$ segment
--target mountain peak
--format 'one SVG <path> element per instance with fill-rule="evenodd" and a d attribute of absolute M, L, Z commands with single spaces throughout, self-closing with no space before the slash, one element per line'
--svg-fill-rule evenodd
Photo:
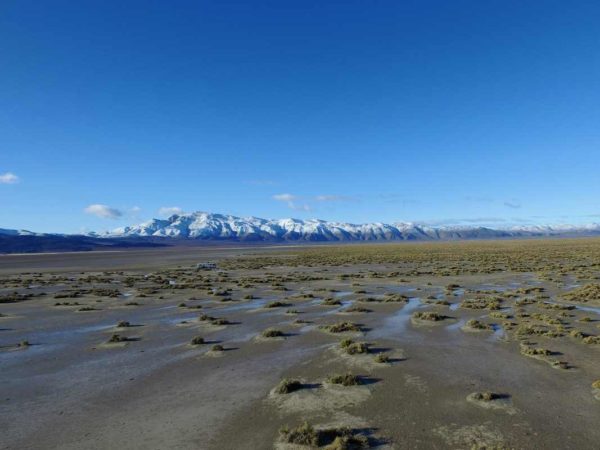
<path fill-rule="evenodd" d="M 138 225 L 124 227 L 105 233 L 103 237 L 165 237 L 187 239 L 210 240 L 293 241 L 380 241 L 403 240 L 438 240 L 495 238 L 591 234 L 600 234 L 600 225 L 594 224 L 577 227 L 572 225 L 512 227 L 504 229 L 496 229 L 480 226 L 424 226 L 409 222 L 402 222 L 387 224 L 379 222 L 359 224 L 326 221 L 318 219 L 265 219 L 254 217 L 241 218 L 235 216 L 198 211 L 189 213 L 175 214 L 166 219 L 153 219 Z"/>

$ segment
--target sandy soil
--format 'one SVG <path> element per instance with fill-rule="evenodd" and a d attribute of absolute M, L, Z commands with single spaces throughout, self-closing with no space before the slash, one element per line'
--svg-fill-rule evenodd
<path fill-rule="evenodd" d="M 284 441 L 279 429 L 311 423 L 317 430 L 346 427 L 374 448 L 449 448 L 596 449 L 600 440 L 600 394 L 592 385 L 600 376 L 600 306 L 594 291 L 600 271 L 600 241 L 592 240 L 582 252 L 580 241 L 501 244 L 466 247 L 457 244 L 324 247 L 307 250 L 300 248 L 218 248 L 158 249 L 88 254 L 0 256 L 0 449 L 166 449 L 238 449 L 309 448 Z M 280 395 L 274 389 L 282 379 L 299 380 L 300 389 Z M 358 385 L 343 386 L 330 381 L 333 375 L 356 374 Z M 196 262 L 217 261 L 218 270 L 196 271 Z M 345 339 L 367 344 L 354 354 Z M 324 327 L 349 322 L 348 332 Z M 491 401 L 473 395 L 488 392 L 498 395 Z M 280 336 L 263 337 L 266 329 L 280 330 Z M 190 345 L 193 337 L 203 337 L 204 344 Z M 115 333 L 127 340 L 109 342 Z M 468 269 L 456 259 L 474 263 Z"/>

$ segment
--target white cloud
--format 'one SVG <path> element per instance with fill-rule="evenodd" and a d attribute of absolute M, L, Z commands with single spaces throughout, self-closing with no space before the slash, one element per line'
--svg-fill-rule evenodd
<path fill-rule="evenodd" d="M 158 213 L 160 216 L 164 216 L 168 217 L 174 215 L 179 215 L 183 213 L 183 209 L 179 207 L 175 206 L 170 206 L 172 207 L 163 207 L 159 208 Z"/>
<path fill-rule="evenodd" d="M 271 197 L 275 200 L 287 203 L 287 205 L 290 209 L 304 211 L 311 211 L 310 205 L 306 204 L 297 204 L 297 200 L 299 200 L 299 197 L 288 193 L 278 194 Z"/>
<path fill-rule="evenodd" d="M 20 178 L 16 175 L 10 172 L 5 172 L 7 173 L 0 174 L 0 184 L 15 184 L 19 182 Z"/>
<path fill-rule="evenodd" d="M 312 210 L 311 206 L 307 204 L 300 204 L 290 203 L 292 204 L 288 204 L 288 205 L 291 209 L 308 212 Z"/>
<path fill-rule="evenodd" d="M 319 195 L 315 197 L 315 200 L 319 202 L 342 202 L 353 201 L 357 200 L 356 198 L 348 196 L 342 195 Z"/>
<path fill-rule="evenodd" d="M 291 194 L 285 193 L 283 194 L 278 194 L 273 196 L 273 200 L 274 199 L 278 201 L 288 202 L 292 202 L 297 199 L 297 197 Z"/>
<path fill-rule="evenodd" d="M 314 198 L 318 201 L 321 202 L 337 201 L 341 199 L 341 197 L 336 195 L 319 195 Z"/>
<path fill-rule="evenodd" d="M 137 206 L 135 206 L 130 209 L 130 211 L 131 213 L 135 215 L 135 214 L 139 214 L 141 211 L 142 210 L 141 207 Z"/>
<path fill-rule="evenodd" d="M 98 204 L 91 204 L 84 209 L 84 212 L 88 214 L 94 215 L 101 218 L 116 219 L 123 216 L 123 212 L 115 208 L 109 207 L 108 205 Z"/>

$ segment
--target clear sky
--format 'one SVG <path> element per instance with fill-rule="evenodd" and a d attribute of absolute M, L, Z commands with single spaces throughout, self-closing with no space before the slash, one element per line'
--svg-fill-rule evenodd
<path fill-rule="evenodd" d="M 600 1 L 426 1 L 223 1 L 53 1 L 5 0 L 0 3 L 0 228 L 23 228 L 38 231 L 67 232 L 108 229 L 181 210 L 198 210 L 273 218 L 290 217 L 366 222 L 422 221 L 432 223 L 586 223 L 600 220 Z"/>

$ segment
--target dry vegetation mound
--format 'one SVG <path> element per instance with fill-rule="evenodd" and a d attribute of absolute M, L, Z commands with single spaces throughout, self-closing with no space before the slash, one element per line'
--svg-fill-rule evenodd
<path fill-rule="evenodd" d="M 577 288 L 565 294 L 563 294 L 562 298 L 567 301 L 575 302 L 588 303 L 598 305 L 600 305 L 600 284 L 596 283 L 592 283 L 579 288 Z"/>

